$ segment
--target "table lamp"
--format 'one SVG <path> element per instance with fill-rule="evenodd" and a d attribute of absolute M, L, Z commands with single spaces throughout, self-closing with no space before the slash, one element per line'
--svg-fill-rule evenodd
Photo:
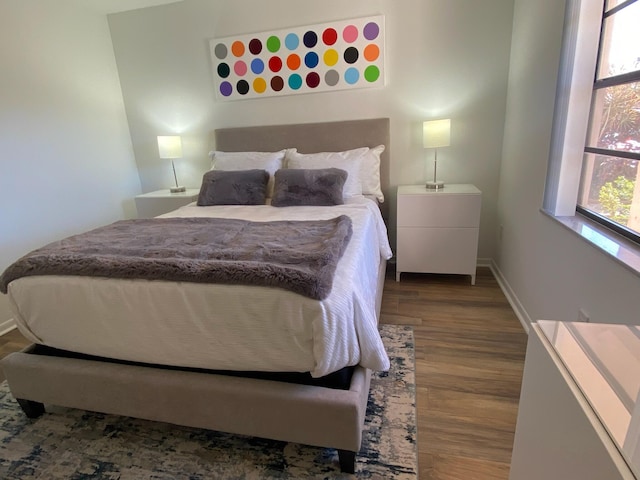
<path fill-rule="evenodd" d="M 450 119 L 440 119 L 442 120 L 424 121 L 423 124 L 423 144 L 424 148 L 435 148 L 434 167 L 434 172 L 433 181 L 429 181 L 425 184 L 427 189 L 439 189 L 444 188 L 444 182 L 440 181 L 437 181 L 437 149 L 440 147 L 445 147 L 450 145 Z"/>
<path fill-rule="evenodd" d="M 185 192 L 186 188 L 183 186 L 179 186 L 173 160 L 177 158 L 182 158 L 182 151 L 181 136 L 158 136 L 157 139 L 158 144 L 159 156 L 162 159 L 171 159 L 175 183 L 175 187 L 170 188 L 170 193 L 176 193 Z"/>

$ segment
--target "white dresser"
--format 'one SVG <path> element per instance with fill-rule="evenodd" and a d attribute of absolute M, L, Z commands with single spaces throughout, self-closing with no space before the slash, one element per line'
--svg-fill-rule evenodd
<path fill-rule="evenodd" d="M 151 218 L 174 210 L 197 200 L 199 193 L 199 189 L 187 189 L 185 192 L 171 193 L 168 188 L 139 195 L 135 197 L 138 218 Z"/>
<path fill-rule="evenodd" d="M 475 283 L 481 203 L 481 192 L 475 186 L 468 184 L 447 184 L 443 189 L 435 190 L 426 189 L 424 185 L 399 186 L 397 194 L 397 248 L 396 280 L 400 281 L 401 272 L 464 274 L 471 276 L 471 284 Z"/>
<path fill-rule="evenodd" d="M 529 335 L 509 480 L 637 480 L 640 472 L 640 327 L 636 326 L 571 322 L 539 321 L 532 324 Z"/>

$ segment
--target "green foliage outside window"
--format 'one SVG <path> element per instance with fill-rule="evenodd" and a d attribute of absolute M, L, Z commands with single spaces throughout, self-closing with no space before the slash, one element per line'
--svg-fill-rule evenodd
<path fill-rule="evenodd" d="M 599 200 L 602 210 L 603 215 L 612 220 L 625 226 L 628 222 L 633 196 L 635 182 L 619 175 L 614 181 L 607 182 L 599 189 Z"/>

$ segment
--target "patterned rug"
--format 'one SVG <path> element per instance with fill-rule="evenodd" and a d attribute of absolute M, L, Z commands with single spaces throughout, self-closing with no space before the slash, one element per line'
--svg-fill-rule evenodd
<path fill-rule="evenodd" d="M 362 448 L 358 455 L 355 475 L 340 474 L 336 450 L 217 432 L 59 407 L 47 407 L 47 413 L 35 420 L 28 420 L 10 393 L 6 382 L 0 383 L 0 479 L 58 479 L 72 480 L 89 479 L 130 480 L 278 479 L 417 479 L 414 346 L 412 328 L 405 326 L 382 325 L 382 336 L 391 360 L 390 372 L 373 374 L 367 410 Z"/>

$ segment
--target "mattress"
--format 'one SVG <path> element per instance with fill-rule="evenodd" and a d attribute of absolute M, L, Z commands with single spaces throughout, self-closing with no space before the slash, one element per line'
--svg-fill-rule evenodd
<path fill-rule="evenodd" d="M 389 369 L 389 361 L 378 332 L 375 305 L 378 270 L 381 260 L 392 257 L 386 229 L 377 204 L 363 197 L 356 197 L 343 205 L 327 207 L 218 206 L 202 207 L 191 204 L 163 216 L 240 218 L 256 221 L 326 219 L 345 214 L 352 219 L 354 233 L 337 267 L 332 291 L 326 299 L 318 301 L 279 288 L 182 282 L 131 280 L 108 278 L 64 276 L 41 276 L 25 277 L 11 282 L 8 294 L 18 328 L 32 342 L 60 349 L 115 359 L 166 365 L 223 370 L 275 372 L 310 372 L 313 377 L 323 376 L 347 366 L 360 365 L 375 370 Z"/>

